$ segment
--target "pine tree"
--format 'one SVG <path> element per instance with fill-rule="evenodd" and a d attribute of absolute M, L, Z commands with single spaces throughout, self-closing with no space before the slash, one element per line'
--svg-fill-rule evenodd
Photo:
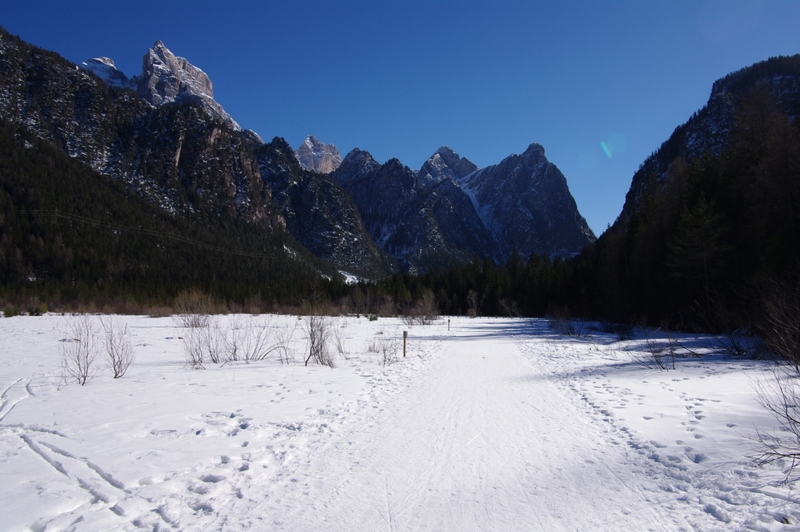
<path fill-rule="evenodd" d="M 711 280 L 720 276 L 728 260 L 729 253 L 733 248 L 728 242 L 729 229 L 722 216 L 717 210 L 715 202 L 706 200 L 705 195 L 701 193 L 697 201 L 691 209 L 685 209 L 680 219 L 676 236 L 669 247 L 668 266 L 675 277 L 690 281 L 701 281 L 703 289 L 705 302 L 707 305 L 711 298 Z"/>

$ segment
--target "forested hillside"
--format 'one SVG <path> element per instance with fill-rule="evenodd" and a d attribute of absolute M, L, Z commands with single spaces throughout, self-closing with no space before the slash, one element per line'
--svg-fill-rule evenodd
<path fill-rule="evenodd" d="M 335 269 L 306 252 L 285 230 L 267 236 L 256 227 L 223 217 L 211 224 L 206 220 L 170 216 L 143 199 L 125 192 L 121 184 L 97 174 L 87 167 L 18 127 L 2 122 L 0 131 L 0 297 L 24 303 L 34 297 L 55 304 L 62 302 L 129 302 L 158 303 L 168 302 L 179 292 L 191 287 L 201 287 L 223 301 L 259 304 L 266 301 L 294 301 L 315 289 L 322 273 L 334 278 Z"/>

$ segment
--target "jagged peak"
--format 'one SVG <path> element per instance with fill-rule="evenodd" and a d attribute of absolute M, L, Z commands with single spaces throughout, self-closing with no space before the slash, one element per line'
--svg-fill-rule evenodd
<path fill-rule="evenodd" d="M 531 143 L 522 155 L 530 155 L 545 156 L 545 150 L 543 146 L 537 143 Z"/>
<path fill-rule="evenodd" d="M 338 148 L 332 144 L 326 144 L 320 141 L 314 135 L 308 135 L 300 146 L 294 153 L 302 167 L 319 173 L 328 174 L 337 169 L 342 163 L 342 159 Z"/>

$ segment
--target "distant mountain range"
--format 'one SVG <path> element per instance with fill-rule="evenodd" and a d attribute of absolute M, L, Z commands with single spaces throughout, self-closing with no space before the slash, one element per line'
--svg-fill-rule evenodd
<path fill-rule="evenodd" d="M 115 68 L 112 58 L 89 59 L 77 68 L 56 54 L 34 47 L 3 31 L 0 35 L 0 50 L 4 73 L 0 83 L 0 118 L 24 127 L 101 174 L 123 183 L 125 188 L 174 216 L 203 219 L 207 223 L 228 220 L 251 224 L 269 232 L 286 230 L 313 254 L 340 269 L 373 279 L 398 271 L 417 273 L 481 258 L 502 262 L 513 252 L 546 254 L 552 257 L 575 255 L 594 238 L 569 192 L 564 176 L 544 156 L 544 151 L 538 144 L 493 166 L 480 170 L 448 148 L 441 148 L 416 173 L 395 159 L 380 165 L 365 151 L 355 149 L 342 159 L 337 148 L 309 136 L 296 152 L 278 137 L 267 144 L 253 131 L 244 131 L 213 98 L 213 86 L 207 75 L 184 58 L 176 57 L 160 40 L 144 55 L 141 75 L 130 78 Z"/>

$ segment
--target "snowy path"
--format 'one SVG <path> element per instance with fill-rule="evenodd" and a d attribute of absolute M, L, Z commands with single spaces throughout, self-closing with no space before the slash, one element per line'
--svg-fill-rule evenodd
<path fill-rule="evenodd" d="M 427 367 L 423 377 L 397 399 L 399 403 L 369 426 L 359 428 L 315 455 L 306 478 L 295 478 L 296 493 L 282 495 L 278 507 L 268 500 L 252 513 L 282 516 L 271 524 L 299 530 L 611 530 L 678 529 L 649 503 L 634 478 L 621 479 L 614 471 L 626 458 L 623 450 L 609 442 L 595 422 L 573 406 L 547 376 L 550 366 L 533 364 L 522 355 L 506 330 L 490 325 L 463 331 L 450 342 L 443 354 Z"/>

